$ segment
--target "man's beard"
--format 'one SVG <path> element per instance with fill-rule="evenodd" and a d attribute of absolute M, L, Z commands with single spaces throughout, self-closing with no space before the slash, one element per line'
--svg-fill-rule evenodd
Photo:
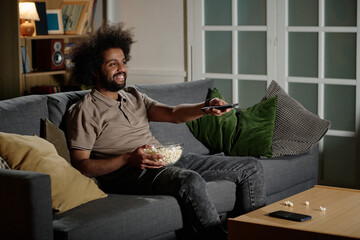
<path fill-rule="evenodd" d="M 116 92 L 122 89 L 126 86 L 126 80 L 127 76 L 125 72 L 120 72 L 116 74 L 115 74 L 112 79 L 108 79 L 107 76 L 105 76 L 102 72 L 100 79 L 100 83 L 102 87 L 106 90 L 113 92 Z M 118 84 L 114 79 L 115 75 L 117 75 L 118 74 L 123 74 L 124 76 L 124 83 L 122 84 Z"/>

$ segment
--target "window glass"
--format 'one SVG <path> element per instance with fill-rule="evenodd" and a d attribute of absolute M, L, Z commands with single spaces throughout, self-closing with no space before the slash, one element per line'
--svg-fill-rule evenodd
<path fill-rule="evenodd" d="M 232 80 L 230 79 L 214 79 L 214 87 L 217 88 L 224 98 L 226 102 L 231 103 L 232 103 Z"/>
<path fill-rule="evenodd" d="M 288 9 L 289 11 L 288 16 L 289 26 L 318 26 L 318 0 L 289 0 L 288 3 Z"/>
<path fill-rule="evenodd" d="M 266 25 L 266 0 L 238 0 L 238 25 Z"/>
<path fill-rule="evenodd" d="M 232 73 L 232 33 L 228 31 L 207 31 L 205 34 L 205 69 L 206 73 Z"/>
<path fill-rule="evenodd" d="M 325 3 L 325 25 L 328 26 L 356 26 L 356 9 L 357 7 L 356 0 L 326 0 Z"/>
<path fill-rule="evenodd" d="M 325 33 L 325 78 L 335 78 L 356 79 L 356 33 Z"/>
<path fill-rule="evenodd" d="M 357 168 L 355 154 L 356 147 L 355 138 L 330 136 L 325 136 L 324 144 L 323 163 L 323 171 L 325 180 L 331 181 L 343 184 L 353 184 L 356 180 L 356 170 Z"/>
<path fill-rule="evenodd" d="M 298 32 L 289 32 L 289 55 L 288 59 L 289 63 L 288 65 L 289 69 L 288 70 L 289 76 L 312 77 L 318 77 L 318 33 Z"/>
<path fill-rule="evenodd" d="M 266 32 L 245 31 L 238 33 L 238 70 L 239 74 L 254 74 L 265 75 L 267 72 L 267 59 L 266 42 L 267 44 L 266 37 Z"/>
<path fill-rule="evenodd" d="M 231 0 L 205 0 L 204 2 L 205 14 L 205 25 L 232 25 L 232 11 Z"/>
<path fill-rule="evenodd" d="M 316 115 L 318 114 L 318 86 L 317 84 L 297 83 L 289 83 L 288 86 L 288 91 L 290 96 L 296 100 L 301 104 L 308 110 Z"/>
<path fill-rule="evenodd" d="M 325 98 L 324 115 L 325 119 L 330 120 L 332 124 L 331 129 L 338 130 L 351 131 L 355 131 L 355 120 L 356 86 L 330 85 L 325 85 Z"/>
<path fill-rule="evenodd" d="M 238 91 L 239 107 L 242 108 L 246 108 L 251 106 L 260 102 L 265 95 L 266 89 L 267 89 L 267 85 L 266 81 L 243 80 L 242 80 L 238 80 Z"/>

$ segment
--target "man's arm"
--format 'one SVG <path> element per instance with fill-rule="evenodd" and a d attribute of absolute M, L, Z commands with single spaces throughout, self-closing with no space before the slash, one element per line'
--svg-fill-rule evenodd
<path fill-rule="evenodd" d="M 182 104 L 175 106 L 171 106 L 164 104 L 158 103 L 151 107 L 148 116 L 149 120 L 152 121 L 166 122 L 179 123 L 191 121 L 197 119 L 205 114 L 201 109 L 205 106 L 205 102 L 194 104 Z M 225 113 L 230 111 L 232 109 L 227 109 L 223 111 L 216 109 L 207 109 L 206 114 L 212 114 L 210 115 L 220 116 Z M 221 106 L 227 104 L 226 102 L 218 98 L 214 98 L 209 101 L 209 106 Z"/>
<path fill-rule="evenodd" d="M 70 153 L 71 155 L 71 164 L 83 174 L 89 177 L 94 177 L 110 173 L 122 167 L 127 164 L 133 165 L 142 169 L 149 168 L 159 168 L 164 166 L 165 164 L 156 160 L 162 157 L 161 155 L 154 155 L 144 154 L 143 149 L 149 147 L 149 145 L 145 145 L 138 148 L 133 152 L 127 153 L 120 155 L 108 158 L 100 159 L 90 159 L 90 151 L 84 150 L 75 149 L 71 149 Z"/>

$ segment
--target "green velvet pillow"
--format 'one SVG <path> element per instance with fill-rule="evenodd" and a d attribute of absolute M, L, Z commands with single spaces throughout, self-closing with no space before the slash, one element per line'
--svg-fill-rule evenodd
<path fill-rule="evenodd" d="M 198 119 L 187 123 L 187 125 L 196 138 L 200 141 L 213 152 L 223 152 L 227 155 L 232 156 L 243 156 L 266 157 L 272 157 L 272 142 L 275 123 L 277 101 L 277 97 L 272 97 L 246 109 L 237 111 L 233 109 L 219 117 L 209 115 L 205 115 Z M 215 87 L 210 94 L 211 98 L 217 97 L 223 99 L 221 94 Z"/>

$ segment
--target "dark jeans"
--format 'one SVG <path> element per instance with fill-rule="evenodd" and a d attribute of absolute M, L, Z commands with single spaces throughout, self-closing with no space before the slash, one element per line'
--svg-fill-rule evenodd
<path fill-rule="evenodd" d="M 104 191 L 111 192 L 133 194 L 143 194 L 170 195 L 175 197 L 179 202 L 186 225 L 191 226 L 199 232 L 206 232 L 210 229 L 215 229 L 222 225 L 219 216 L 211 199 L 206 186 L 206 182 L 218 180 L 228 180 L 236 183 L 236 200 L 233 215 L 236 216 L 256 209 L 265 205 L 265 192 L 262 165 L 255 159 L 251 157 L 229 157 L 189 153 L 183 155 L 179 161 L 173 166 L 169 166 L 159 169 L 149 169 L 143 170 L 133 167 L 123 168 L 118 171 L 103 177 L 99 178 L 100 184 Z"/>

